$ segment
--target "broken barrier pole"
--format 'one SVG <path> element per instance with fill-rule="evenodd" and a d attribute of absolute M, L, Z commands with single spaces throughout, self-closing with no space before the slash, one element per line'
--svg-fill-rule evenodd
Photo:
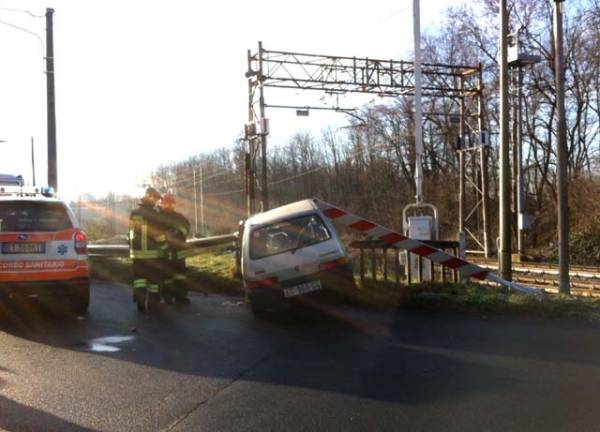
<path fill-rule="evenodd" d="M 510 289 L 519 292 L 538 296 L 542 294 L 541 290 L 504 280 L 498 275 L 489 270 L 430 246 L 420 241 L 411 239 L 397 232 L 353 214 L 333 205 L 317 199 L 313 200 L 326 217 L 338 223 L 370 237 L 383 241 L 391 246 L 411 252 L 441 265 L 460 272 L 463 276 L 482 280 L 486 280 L 497 283 Z"/>

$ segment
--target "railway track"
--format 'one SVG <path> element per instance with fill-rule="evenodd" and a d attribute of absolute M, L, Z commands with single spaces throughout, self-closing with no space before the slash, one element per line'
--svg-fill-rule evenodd
<path fill-rule="evenodd" d="M 550 263 L 524 262 L 513 263 L 513 280 L 526 285 L 541 288 L 549 292 L 558 293 L 558 266 Z M 572 294 L 584 296 L 600 297 L 600 267 L 584 266 L 571 266 L 570 270 Z M 484 259 L 477 257 L 469 257 L 470 261 L 482 267 L 492 270 L 498 270 L 498 265 L 496 260 L 488 259 Z"/>

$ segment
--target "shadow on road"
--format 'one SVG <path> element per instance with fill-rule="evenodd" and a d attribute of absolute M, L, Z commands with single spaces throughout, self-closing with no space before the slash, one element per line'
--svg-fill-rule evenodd
<path fill-rule="evenodd" d="M 305 308 L 271 321 L 255 321 L 244 303 L 217 296 L 195 297 L 191 305 L 184 307 L 165 306 L 148 315 L 140 315 L 135 311 L 128 286 L 105 284 L 93 292 L 92 309 L 87 318 L 64 317 L 64 311 L 41 305 L 19 304 L 4 308 L 0 314 L 0 330 L 21 338 L 64 349 L 89 352 L 89 343 L 92 338 L 127 335 L 131 341 L 118 346 L 118 349 L 98 352 L 92 354 L 151 367 L 160 371 L 237 381 L 248 381 L 344 394 L 373 400 L 409 404 L 417 404 L 464 397 L 471 394 L 507 391 L 529 378 L 469 354 L 473 353 L 554 361 L 597 363 L 600 353 L 588 347 L 572 349 L 586 337 L 598 336 L 598 327 L 567 323 L 566 327 L 557 321 L 497 319 L 490 320 L 469 316 L 408 313 L 400 311 L 382 318 L 376 313 L 355 313 L 351 310 L 318 307 L 316 312 Z M 582 337 L 568 328 L 572 325 L 584 332 Z"/>
<path fill-rule="evenodd" d="M 63 432 L 93 432 L 94 430 L 80 426 L 62 419 L 56 416 L 17 402 L 6 397 L 0 395 L 0 430 L 11 432 L 24 431 L 38 431 Z M 0 378 L 0 389 L 5 385 L 4 381 Z M 11 371 L 4 368 L 0 368 L 1 371 L 10 373 Z"/>
<path fill-rule="evenodd" d="M 93 429 L 86 428 L 62 419 L 53 415 L 30 407 L 16 402 L 7 398 L 0 396 L 0 429 L 10 432 L 25 431 L 38 431 L 61 432 L 92 432 Z"/>

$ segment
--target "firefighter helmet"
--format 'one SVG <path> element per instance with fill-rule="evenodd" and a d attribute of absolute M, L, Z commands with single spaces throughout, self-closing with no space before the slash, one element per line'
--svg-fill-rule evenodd
<path fill-rule="evenodd" d="M 174 207 L 176 203 L 176 199 L 174 195 L 169 193 L 167 193 L 162 196 L 160 203 L 161 208 L 172 208 Z"/>

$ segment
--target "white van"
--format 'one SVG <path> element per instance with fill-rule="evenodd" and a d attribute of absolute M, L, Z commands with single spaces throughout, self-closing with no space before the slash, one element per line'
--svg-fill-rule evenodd
<path fill-rule="evenodd" d="M 355 288 L 351 264 L 337 232 L 331 222 L 310 198 L 252 216 L 243 225 L 241 264 L 245 290 L 256 316 L 262 315 L 270 310 L 277 309 L 293 300 L 319 299 L 329 293 L 342 293 L 346 290 Z"/>

